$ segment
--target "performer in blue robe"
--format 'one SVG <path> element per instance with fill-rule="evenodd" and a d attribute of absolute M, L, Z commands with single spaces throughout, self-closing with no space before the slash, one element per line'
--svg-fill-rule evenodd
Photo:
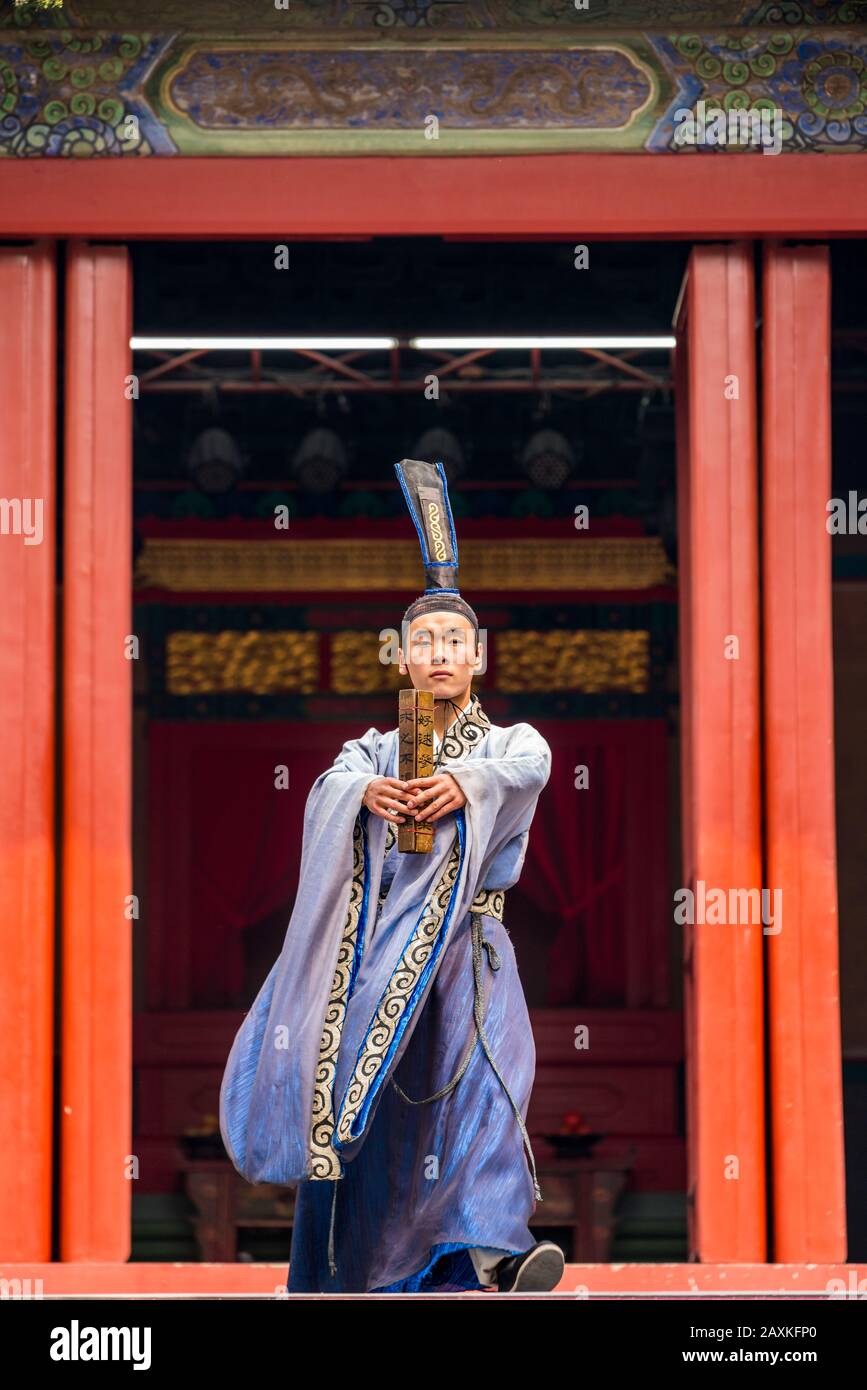
<path fill-rule="evenodd" d="M 220 1092 L 220 1132 L 233 1165 L 248 1181 L 298 1185 L 288 1291 L 387 1292 L 495 1287 L 502 1291 L 552 1289 L 563 1275 L 563 1254 L 553 1242 L 534 1242 L 527 1223 L 541 1194 L 525 1120 L 536 1067 L 533 1036 L 511 941 L 503 921 L 504 896 L 520 875 L 537 799 L 550 774 L 550 749 L 531 725 L 501 727 L 491 724 L 470 684 L 480 661 L 477 617 L 457 590 L 457 550 L 443 467 L 405 459 L 396 469 L 420 538 L 428 588 L 405 614 L 400 659 L 415 686 L 434 691 L 438 738 L 434 776 L 403 783 L 398 776 L 398 729 L 350 740 L 310 790 L 306 807 L 299 888 L 282 950 L 235 1037 Z M 400 853 L 395 828 L 411 817 L 436 823 L 432 853 Z"/>

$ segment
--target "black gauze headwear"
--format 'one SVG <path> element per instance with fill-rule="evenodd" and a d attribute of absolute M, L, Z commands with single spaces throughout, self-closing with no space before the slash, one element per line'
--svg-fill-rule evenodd
<path fill-rule="evenodd" d="M 395 465 L 395 470 L 419 539 L 425 578 L 425 592 L 410 605 L 403 618 L 404 628 L 416 617 L 435 611 L 450 611 L 460 614 L 471 623 L 478 639 L 479 623 L 474 610 L 460 595 L 458 587 L 458 551 L 453 518 L 448 495 L 446 474 L 440 461 L 435 464 L 417 460 L 405 459 Z"/>

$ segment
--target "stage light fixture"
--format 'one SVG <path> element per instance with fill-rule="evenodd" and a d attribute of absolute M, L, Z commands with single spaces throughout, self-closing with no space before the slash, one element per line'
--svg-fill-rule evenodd
<path fill-rule="evenodd" d="M 555 488 L 561 486 L 572 472 L 575 462 L 574 452 L 566 437 L 558 431 L 550 429 L 537 431 L 531 436 L 521 455 L 521 468 L 538 488 Z"/>
<path fill-rule="evenodd" d="M 441 461 L 449 482 L 453 482 L 465 471 L 465 459 L 464 452 L 459 441 L 453 432 L 443 427 L 432 427 L 422 433 L 412 447 L 411 457 L 422 460 Z"/>
<path fill-rule="evenodd" d="M 238 482 L 244 471 L 245 463 L 239 447 L 233 437 L 224 429 L 214 426 L 202 430 L 193 441 L 187 456 L 187 470 L 201 492 L 208 494 L 226 493 Z"/>
<path fill-rule="evenodd" d="M 309 493 L 322 494 L 333 490 L 345 476 L 348 470 L 346 451 L 342 441 L 336 432 L 326 427 L 318 427 L 309 431 L 302 440 L 291 461 L 291 471 L 303 490 Z"/>

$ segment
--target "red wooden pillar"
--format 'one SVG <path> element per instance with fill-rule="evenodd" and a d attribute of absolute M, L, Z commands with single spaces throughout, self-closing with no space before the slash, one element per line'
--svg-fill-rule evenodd
<path fill-rule="evenodd" d="M 130 1240 L 131 1182 L 128 1165 L 131 1153 L 131 922 L 124 913 L 131 892 L 131 663 L 124 645 L 131 629 L 131 406 L 126 394 L 130 365 L 131 302 L 129 261 L 125 247 L 72 243 L 67 256 L 64 528 L 62 1014 L 61 1203 L 61 1259 L 84 1261 L 127 1259 Z"/>
<path fill-rule="evenodd" d="M 759 721 L 759 632 L 754 277 L 751 245 L 699 246 L 692 251 L 676 320 L 678 343 L 675 359 L 678 418 L 678 472 L 683 801 L 684 887 L 693 890 L 698 911 L 700 890 L 761 888 Z M 766 1256 L 762 966 L 762 925 L 697 920 L 684 926 L 690 1224 L 691 1255 L 703 1261 L 762 1261 Z"/>
<path fill-rule="evenodd" d="M 834 784 L 831 554 L 826 505 L 831 496 L 830 419 L 830 261 L 827 247 L 765 247 L 763 294 L 763 534 L 767 886 L 782 893 L 782 926 L 767 938 L 774 1259 L 781 1262 L 843 1261 L 846 1255 L 844 1151 L 839 997 Z"/>
<path fill-rule="evenodd" d="M 56 293 L 54 246 L 46 243 L 0 249 L 0 647 L 0 1050 L 0 1258 L 6 1261 L 43 1261 L 51 1258 L 52 1065 L 54 934 L 54 732 L 55 664 L 54 649 L 56 493 L 55 487 Z"/>

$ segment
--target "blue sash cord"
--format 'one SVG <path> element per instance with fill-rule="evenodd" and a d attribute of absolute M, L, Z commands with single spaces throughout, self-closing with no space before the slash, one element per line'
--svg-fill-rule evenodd
<path fill-rule="evenodd" d="M 474 1011 L 475 1032 L 457 1072 L 448 1084 L 429 1097 L 417 1100 L 409 1098 L 393 1076 L 392 1083 L 404 1102 L 413 1105 L 429 1104 L 449 1093 L 466 1072 L 478 1039 L 508 1099 L 520 1129 L 527 1152 L 533 1178 L 535 1196 L 537 1201 L 543 1200 L 537 1177 L 534 1155 L 524 1120 L 493 1057 L 484 1027 L 484 1008 L 482 974 L 482 955 L 483 947 L 487 952 L 492 971 L 500 969 L 500 959 L 493 942 L 484 938 L 481 916 L 475 912 L 471 914 L 472 934 L 472 950 L 474 985 Z"/>
<path fill-rule="evenodd" d="M 508 1099 L 520 1129 L 531 1169 L 536 1201 L 543 1200 L 537 1176 L 535 1160 L 529 1135 L 522 1115 L 493 1057 L 484 1027 L 484 996 L 482 978 L 482 954 L 486 950 L 492 971 L 497 971 L 502 963 L 493 942 L 484 938 L 482 919 L 478 912 L 471 912 L 471 927 L 474 997 L 473 1008 L 475 1033 L 456 1073 L 449 1083 L 429 1097 L 413 1101 L 402 1089 L 395 1077 L 391 1078 L 393 1085 L 403 1100 L 409 1105 L 425 1105 L 442 1098 L 454 1088 L 467 1070 L 478 1039 Z M 338 1181 L 334 1180 L 328 1243 L 329 1272 L 334 1276 L 337 1272 L 334 1249 L 335 1216 Z"/>

